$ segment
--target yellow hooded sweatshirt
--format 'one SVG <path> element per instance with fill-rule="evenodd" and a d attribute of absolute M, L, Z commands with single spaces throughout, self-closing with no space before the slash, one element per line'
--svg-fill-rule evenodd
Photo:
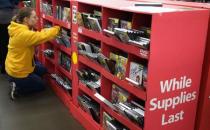
<path fill-rule="evenodd" d="M 34 31 L 30 30 L 28 26 L 21 24 L 16 23 L 12 21 L 8 28 L 9 35 L 10 37 L 9 39 L 8 52 L 5 63 L 5 68 L 7 73 L 11 76 L 17 78 L 24 78 L 34 71 L 34 65 L 33 61 L 35 46 L 41 43 L 45 42 L 54 38 L 58 33 L 60 29 L 57 25 L 51 28 L 41 30 L 40 32 L 38 31 Z"/>

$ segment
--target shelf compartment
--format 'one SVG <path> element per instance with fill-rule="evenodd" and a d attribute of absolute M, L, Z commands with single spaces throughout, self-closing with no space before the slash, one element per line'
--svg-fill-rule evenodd
<path fill-rule="evenodd" d="M 100 104 L 100 103 L 102 101 L 98 100 L 99 99 L 95 97 L 94 94 L 97 93 L 87 87 L 86 85 L 80 82 L 79 83 L 79 89 L 82 90 L 82 91 L 93 99 Z"/>
<path fill-rule="evenodd" d="M 60 43 L 59 44 L 56 40 L 52 40 L 49 42 L 53 44 L 53 46 L 54 46 L 61 50 L 70 56 L 71 54 L 71 49 L 72 51 L 71 47 L 67 47 L 64 45 Z M 69 40 L 70 40 L 70 39 L 69 38 Z"/>
<path fill-rule="evenodd" d="M 68 29 L 71 29 L 71 23 L 65 22 L 61 20 L 59 20 L 55 18 L 53 20 L 55 24 L 56 24 L 60 26 L 64 27 Z"/>
<path fill-rule="evenodd" d="M 65 76 L 71 80 L 72 80 L 72 77 L 71 72 L 69 72 L 62 67 L 63 66 L 58 65 L 58 67 L 57 67 L 59 71 L 65 75 Z"/>
<path fill-rule="evenodd" d="M 55 21 L 54 20 L 53 16 L 47 15 L 43 13 L 41 15 L 43 19 L 47 20 L 51 22 Z"/>
<path fill-rule="evenodd" d="M 59 49 L 61 50 L 70 56 L 71 54 L 71 48 L 68 48 L 63 45 L 60 45 L 58 44 Z"/>
<path fill-rule="evenodd" d="M 132 24 L 133 26 L 132 27 L 133 29 L 137 29 L 137 30 L 141 27 L 146 27 L 151 28 L 152 19 L 152 15 L 145 14 L 141 14 L 135 13 L 133 15 Z M 140 19 L 142 20 L 139 20 Z"/>
<path fill-rule="evenodd" d="M 119 49 L 127 53 L 129 53 L 137 56 L 141 58 L 148 59 L 149 59 L 149 51 L 146 50 L 136 46 L 120 42 L 120 41 L 113 37 L 108 37 L 103 35 L 102 38 L 103 42 L 108 45 Z"/>
<path fill-rule="evenodd" d="M 90 61 L 92 60 L 84 56 L 79 55 L 79 61 L 84 64 L 95 70 L 100 73 L 101 73 L 102 69 L 103 69 L 99 64 L 95 63 L 93 62 L 95 61 Z"/>
<path fill-rule="evenodd" d="M 55 72 L 55 68 L 56 64 L 51 64 L 53 63 L 49 60 L 46 60 L 46 57 L 44 61 L 44 66 L 46 67 L 48 72 L 50 73 L 54 73 Z"/>
<path fill-rule="evenodd" d="M 48 42 L 54 46 L 54 47 L 58 47 L 58 45 L 55 40 L 52 40 Z"/>
<path fill-rule="evenodd" d="M 68 109 L 69 108 L 71 107 L 70 103 L 72 99 L 71 95 L 64 90 L 62 89 L 64 88 L 62 88 L 57 84 L 55 80 L 54 80 L 49 77 L 47 79 L 48 83 L 49 81 L 50 86 L 59 98 L 65 105 Z"/>
<path fill-rule="evenodd" d="M 45 59 L 50 62 L 50 63 L 55 65 L 55 60 L 46 56 L 45 55 Z"/>
<path fill-rule="evenodd" d="M 103 107 L 106 112 L 112 116 L 121 123 L 124 124 L 126 124 L 126 128 L 127 127 L 131 130 L 143 130 L 141 127 L 136 124 L 135 124 L 131 121 L 122 115 L 116 112 L 104 104 L 102 104 Z"/>
<path fill-rule="evenodd" d="M 103 33 L 94 31 L 84 28 L 86 27 L 79 26 L 78 29 L 78 33 L 91 38 L 94 39 L 98 40 L 99 42 L 102 38 L 102 34 Z"/>
<path fill-rule="evenodd" d="M 121 80 L 117 77 L 108 72 L 108 71 L 96 63 L 93 62 L 89 59 L 83 56 L 79 56 L 79 61 L 83 62 L 82 63 L 87 65 L 93 69 L 99 72 L 106 78 L 118 85 L 120 86 L 131 93 L 132 94 L 139 98 L 143 100 L 146 100 L 146 91 L 142 88 L 138 88 L 133 85 L 132 85 L 125 80 Z"/>
<path fill-rule="evenodd" d="M 102 72 L 101 72 L 104 77 L 108 79 L 114 83 L 118 85 L 132 94 L 139 98 L 143 100 L 146 100 L 146 91 L 144 89 L 140 88 L 138 88 L 130 84 L 125 80 L 121 80 L 117 77 L 113 75 L 104 69 L 103 70 Z"/>
<path fill-rule="evenodd" d="M 92 130 L 100 130 L 100 125 L 93 120 L 90 116 L 91 115 L 89 115 L 80 108 L 75 106 L 74 104 L 70 102 L 71 106 L 70 109 L 70 113 L 72 113 L 72 114 L 82 125 L 83 126 L 87 129 Z"/>

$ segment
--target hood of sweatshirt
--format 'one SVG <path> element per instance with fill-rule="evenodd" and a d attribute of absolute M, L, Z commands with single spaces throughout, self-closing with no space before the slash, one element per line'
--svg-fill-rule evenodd
<path fill-rule="evenodd" d="M 23 33 L 23 30 L 26 30 L 24 29 L 28 30 L 29 29 L 28 26 L 14 22 L 10 22 L 12 23 L 8 26 L 8 32 L 10 36 L 11 37 L 15 36 L 15 35 Z"/>

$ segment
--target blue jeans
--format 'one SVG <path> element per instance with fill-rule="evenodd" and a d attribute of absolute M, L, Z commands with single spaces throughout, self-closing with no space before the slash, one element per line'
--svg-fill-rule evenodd
<path fill-rule="evenodd" d="M 43 80 L 42 81 L 42 76 L 47 73 L 47 69 L 42 65 L 40 63 L 36 63 L 35 67 L 34 72 L 30 74 L 25 78 L 16 78 L 9 76 L 9 82 L 15 82 L 16 86 L 16 90 L 15 90 L 17 94 L 22 95 L 26 95 L 34 93 L 39 92 L 45 89 L 45 85 L 46 86 Z"/>

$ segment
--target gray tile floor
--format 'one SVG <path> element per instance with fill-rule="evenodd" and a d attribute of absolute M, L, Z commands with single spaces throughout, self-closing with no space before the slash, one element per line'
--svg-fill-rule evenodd
<path fill-rule="evenodd" d="M 6 79 L 6 77 L 0 74 L 0 130 L 84 130 L 84 128 L 70 115 L 68 111 L 60 101 L 54 94 L 50 89 L 38 94 L 27 97 L 21 98 L 17 100 L 14 101 L 14 102 L 9 99 L 8 92 L 9 91 L 8 82 Z"/>

